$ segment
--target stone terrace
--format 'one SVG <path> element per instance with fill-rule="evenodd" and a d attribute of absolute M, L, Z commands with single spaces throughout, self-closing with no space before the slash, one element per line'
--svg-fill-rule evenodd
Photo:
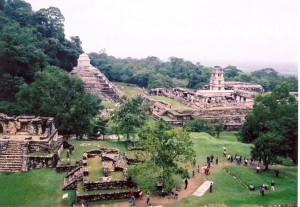
<path fill-rule="evenodd" d="M 58 134 L 54 124 L 54 119 L 50 117 L 19 116 L 15 117 L 11 117 L 4 114 L 0 114 L 0 172 L 15 172 L 26 171 L 30 168 L 37 166 L 49 166 L 48 163 L 55 164 L 55 155 L 61 151 L 62 139 Z M 29 153 L 43 153 L 50 154 L 50 157 L 42 158 L 35 156 L 32 159 Z"/>

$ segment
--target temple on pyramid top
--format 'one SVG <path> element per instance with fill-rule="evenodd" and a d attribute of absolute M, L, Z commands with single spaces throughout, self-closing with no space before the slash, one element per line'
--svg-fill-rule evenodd
<path fill-rule="evenodd" d="M 91 93 L 97 94 L 103 101 L 116 101 L 121 95 L 122 97 L 122 92 L 113 84 L 107 79 L 103 73 L 102 73 L 96 68 L 91 65 L 90 62 L 89 56 L 84 53 L 79 56 L 78 61 L 77 67 L 74 67 L 72 71 L 71 70 L 71 75 L 77 76 L 83 80 L 85 89 L 86 92 Z"/>

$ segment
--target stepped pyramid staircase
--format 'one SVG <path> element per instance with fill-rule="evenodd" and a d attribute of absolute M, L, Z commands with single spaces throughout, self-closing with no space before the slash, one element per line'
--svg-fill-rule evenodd
<path fill-rule="evenodd" d="M 19 141 L 15 141 L 11 140 L 7 142 L 6 141 L 2 147 L 2 148 L 0 156 L 0 172 L 16 172 L 27 171 L 26 166 L 25 168 L 23 164 L 24 156 L 24 152 L 25 146 L 24 148 L 25 142 Z"/>
<path fill-rule="evenodd" d="M 83 54 L 79 56 L 77 68 L 76 66 L 71 72 L 71 74 L 78 77 L 82 79 L 84 83 L 85 91 L 89 93 L 94 93 L 98 95 L 105 101 L 114 101 L 119 98 L 122 94 L 122 92 L 107 79 L 104 74 L 101 73 L 98 69 L 94 67 L 90 64 L 90 60 L 87 54 Z"/>

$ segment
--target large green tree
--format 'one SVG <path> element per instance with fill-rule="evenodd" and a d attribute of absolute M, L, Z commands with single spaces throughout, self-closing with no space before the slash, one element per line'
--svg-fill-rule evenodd
<path fill-rule="evenodd" d="M 183 129 L 189 132 L 205 132 L 214 135 L 213 128 L 210 123 L 207 120 L 199 118 L 197 119 L 191 120 L 184 122 Z"/>
<path fill-rule="evenodd" d="M 132 172 L 133 176 L 140 180 L 144 180 L 139 173 L 141 168 L 143 169 L 146 166 L 151 166 L 151 168 L 146 172 L 151 171 L 152 185 L 159 181 L 163 181 L 164 187 L 165 192 L 169 192 L 175 185 L 174 175 L 179 175 L 183 178 L 189 177 L 187 169 L 187 165 L 192 162 L 195 156 L 195 152 L 193 149 L 193 143 L 190 138 L 189 133 L 182 130 L 178 128 L 174 128 L 170 126 L 166 123 L 162 121 L 158 122 L 154 122 L 150 124 L 145 126 L 139 134 L 139 144 L 143 147 L 145 151 L 141 152 L 144 162 L 141 166 L 137 166 Z M 145 186 L 149 186 L 149 181 L 148 179 Z M 143 186 L 144 189 L 148 187 Z"/>
<path fill-rule="evenodd" d="M 34 82 L 30 84 L 25 84 L 21 86 L 20 90 L 17 94 L 17 100 L 22 106 L 26 114 L 30 114 L 38 116 L 47 116 L 54 117 L 56 125 L 61 134 L 71 134 L 82 135 L 90 132 L 91 128 L 91 123 L 93 119 L 93 116 L 97 114 L 100 108 L 100 99 L 94 95 L 85 93 L 83 83 L 80 79 L 73 77 L 67 73 L 58 68 L 52 66 L 47 68 L 42 72 L 38 72 L 36 73 Z"/>
<path fill-rule="evenodd" d="M 116 134 L 121 135 L 122 135 L 128 140 L 134 141 L 137 133 L 140 129 L 146 122 L 150 113 L 150 107 L 144 100 L 141 96 L 135 96 L 137 97 L 131 99 L 126 96 L 123 96 L 118 100 L 119 106 L 113 113 L 112 116 L 113 128 Z"/>
<path fill-rule="evenodd" d="M 262 160 L 265 167 L 265 170 L 268 170 L 269 163 L 270 164 L 276 163 L 277 156 L 283 153 L 287 150 L 288 150 L 288 143 L 284 141 L 286 140 L 280 135 L 275 133 L 268 132 L 266 133 L 261 133 L 258 138 L 253 141 L 254 147 L 251 147 L 251 153 L 252 157 L 258 160 Z"/>
<path fill-rule="evenodd" d="M 285 84 L 281 84 L 283 85 L 278 86 L 269 94 L 261 95 L 255 98 L 255 101 L 253 111 L 247 115 L 246 120 L 241 129 L 239 133 L 239 139 L 244 142 L 251 143 L 259 138 L 262 139 L 264 134 L 271 133 L 272 135 L 268 134 L 268 138 L 269 137 L 276 134 L 276 139 L 281 139 L 287 144 L 288 148 L 285 147 L 285 145 L 278 145 L 278 148 L 276 150 L 278 155 L 289 157 L 297 164 L 298 152 L 298 104 L 297 100 L 293 96 L 289 94 L 288 86 Z"/>
<path fill-rule="evenodd" d="M 78 57 L 82 50 L 79 37 L 73 37 L 69 40 L 65 39 L 64 28 L 64 17 L 58 8 L 52 7 L 46 9 L 42 9 L 36 12 L 32 11 L 31 5 L 25 1 L 19 0 L 8 0 L 1 3 L 0 7 L 4 7 L 0 11 L 0 76 L 7 73 L 14 77 L 17 76 L 21 77 L 28 83 L 33 82 L 34 73 L 41 70 L 46 66 L 51 65 L 59 67 L 65 70 L 70 71 L 75 65 L 76 67 Z"/>

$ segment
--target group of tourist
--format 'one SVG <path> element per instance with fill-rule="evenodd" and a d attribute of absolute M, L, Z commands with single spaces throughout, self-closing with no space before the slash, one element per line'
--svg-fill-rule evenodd
<path fill-rule="evenodd" d="M 134 206 L 135 204 L 135 200 L 136 202 L 135 198 L 134 193 L 131 191 L 129 195 L 130 199 L 129 201 L 130 205 L 130 206 Z M 146 202 L 147 206 L 151 206 L 150 202 L 149 204 L 150 200 L 150 196 L 149 192 L 147 192 L 146 197 Z M 143 196 L 143 194 L 141 190 L 139 194 L 139 199 L 142 200 Z"/>
<path fill-rule="evenodd" d="M 269 187 L 265 184 L 262 184 L 259 188 L 259 194 L 263 196 L 264 196 L 266 191 L 268 188 Z M 270 189 L 271 191 L 275 191 L 275 183 L 273 179 L 270 185 Z M 256 189 L 254 185 L 250 184 L 249 186 L 249 190 L 252 191 L 254 191 Z"/>
<path fill-rule="evenodd" d="M 244 166 L 248 166 L 248 164 L 249 160 L 245 157 L 244 158 L 236 153 L 234 157 L 231 154 L 227 153 L 227 151 L 226 147 L 223 147 L 223 153 L 224 157 L 226 157 L 229 162 L 230 160 L 231 164 L 235 159 L 236 164 L 239 165 L 240 165 L 242 162 Z M 266 191 L 268 188 L 269 187 L 265 184 L 262 184 L 259 188 L 259 194 L 263 196 L 264 196 Z M 261 169 L 261 160 L 258 160 L 258 162 L 256 166 L 256 173 L 260 173 Z M 275 183 L 273 179 L 271 183 L 270 182 L 270 187 L 271 191 L 275 191 Z M 252 184 L 250 184 L 248 188 L 249 188 L 250 191 L 253 191 L 257 188 Z M 250 166 L 255 166 L 255 160 L 256 159 L 252 158 L 250 160 Z M 275 174 L 278 179 L 279 175 L 279 170 L 277 169 L 276 168 L 275 173 Z"/>

